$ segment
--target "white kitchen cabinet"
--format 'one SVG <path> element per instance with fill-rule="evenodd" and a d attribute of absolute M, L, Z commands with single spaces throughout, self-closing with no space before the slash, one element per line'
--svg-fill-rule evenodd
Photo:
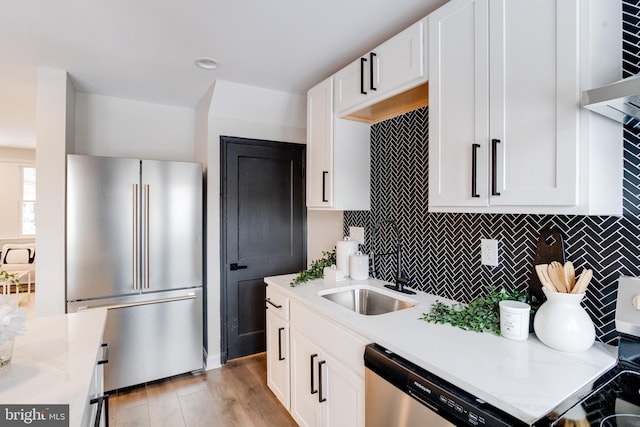
<path fill-rule="evenodd" d="M 298 424 L 302 426 L 353 427 L 364 426 L 364 369 L 363 360 L 364 348 L 367 342 L 363 337 L 357 336 L 338 325 L 299 304 L 294 301 L 291 306 L 291 414 Z"/>
<path fill-rule="evenodd" d="M 453 0 L 432 13 L 429 18 L 429 209 L 433 211 L 510 213 L 621 214 L 621 182 L 622 160 L 621 127 L 613 122 L 602 120 L 579 107 L 580 91 L 614 79 L 619 70 L 619 61 L 606 61 L 619 52 L 619 6 L 579 0 L 548 0 L 533 2 L 522 0 Z"/>
<path fill-rule="evenodd" d="M 267 286 L 266 327 L 267 371 L 267 385 L 284 406 L 289 410 L 290 408 L 290 362 L 288 309 L 289 299 L 271 287 Z"/>
<path fill-rule="evenodd" d="M 308 91 L 307 100 L 307 161 L 306 168 L 307 190 L 307 208 L 312 209 L 341 210 L 370 210 L 370 124 L 336 118 L 333 113 L 333 78 L 329 78 Z"/>
<path fill-rule="evenodd" d="M 343 117 L 355 111 L 412 88 L 427 80 L 425 38 L 427 22 L 426 17 L 358 59 L 335 74 L 335 111 L 338 116 Z"/>

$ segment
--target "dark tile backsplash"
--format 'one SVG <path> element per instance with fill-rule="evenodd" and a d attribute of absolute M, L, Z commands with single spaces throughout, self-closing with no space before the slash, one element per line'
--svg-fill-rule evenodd
<path fill-rule="evenodd" d="M 488 286 L 526 289 L 530 280 L 537 236 L 543 228 L 554 226 L 565 235 L 566 257 L 573 261 L 579 271 L 584 267 L 593 268 L 594 278 L 583 303 L 595 323 L 597 339 L 614 345 L 616 336 L 614 321 L 616 281 L 620 274 L 640 276 L 640 129 L 627 126 L 624 133 L 624 180 L 623 185 L 624 217 L 606 217 L 551 215 L 473 214 L 428 213 L 428 106 L 419 110 L 373 125 L 371 131 L 371 211 L 348 211 L 344 213 L 345 235 L 350 225 L 366 227 L 366 252 L 370 251 L 371 230 L 378 220 L 390 218 L 397 222 L 403 239 L 403 264 L 415 287 L 430 293 L 465 302 L 485 293 Z M 624 49 L 623 68 L 626 76 L 640 71 L 640 0 L 623 1 Z M 480 241 L 483 237 L 500 241 L 500 267 L 482 266 L 480 260 Z M 376 252 L 392 252 L 396 237 L 389 227 L 382 227 L 378 234 Z M 392 256 L 378 258 L 381 275 L 387 280 L 392 280 L 395 274 Z"/>

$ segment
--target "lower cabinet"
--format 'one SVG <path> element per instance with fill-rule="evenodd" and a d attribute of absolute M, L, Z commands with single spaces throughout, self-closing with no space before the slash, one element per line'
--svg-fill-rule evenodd
<path fill-rule="evenodd" d="M 287 321 L 277 314 L 271 309 L 267 309 L 266 319 L 267 377 L 267 385 L 285 407 L 290 411 L 290 363 L 289 340 L 289 326 Z"/>
<path fill-rule="evenodd" d="M 364 379 L 350 370 L 303 334 L 293 330 L 291 334 L 291 392 L 292 396 L 291 407 L 292 416 L 300 426 L 342 426 L 347 427 L 364 426 Z"/>
<path fill-rule="evenodd" d="M 291 403 L 290 412 L 297 423 L 302 426 L 357 427 L 364 427 L 364 392 L 365 388 L 363 355 L 365 346 L 369 343 L 365 338 L 353 333 L 342 326 L 295 301 L 290 302 L 290 381 Z"/>
<path fill-rule="evenodd" d="M 364 348 L 370 341 L 327 317 L 280 293 L 275 286 L 267 285 L 267 312 L 266 317 L 267 339 L 267 383 L 272 392 L 289 411 L 294 419 L 300 426 L 315 427 L 364 427 L 365 408 L 364 403 L 365 382 L 364 377 Z"/>

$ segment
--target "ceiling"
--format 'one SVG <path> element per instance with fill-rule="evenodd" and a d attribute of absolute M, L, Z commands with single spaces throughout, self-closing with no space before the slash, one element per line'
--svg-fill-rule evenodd
<path fill-rule="evenodd" d="M 36 83 L 38 66 L 67 70 L 78 91 L 176 106 L 194 107 L 214 80 L 220 79 L 299 94 L 398 32 L 425 16 L 448 0 L 189 0 L 185 1 L 167 0 L 3 0 L 0 9 L 0 146 L 35 148 Z M 201 55 L 215 58 L 220 64 L 216 71 L 207 71 L 196 68 L 192 62 Z"/>

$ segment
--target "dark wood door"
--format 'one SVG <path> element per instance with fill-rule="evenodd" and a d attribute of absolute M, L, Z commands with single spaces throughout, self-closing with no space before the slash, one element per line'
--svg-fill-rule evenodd
<path fill-rule="evenodd" d="M 222 136 L 221 140 L 222 184 L 222 254 L 223 270 L 222 274 L 223 328 L 223 361 L 265 351 L 265 286 L 262 277 L 299 272 L 306 264 L 306 242 L 304 229 L 306 221 L 304 167 L 305 149 L 303 145 Z"/>

